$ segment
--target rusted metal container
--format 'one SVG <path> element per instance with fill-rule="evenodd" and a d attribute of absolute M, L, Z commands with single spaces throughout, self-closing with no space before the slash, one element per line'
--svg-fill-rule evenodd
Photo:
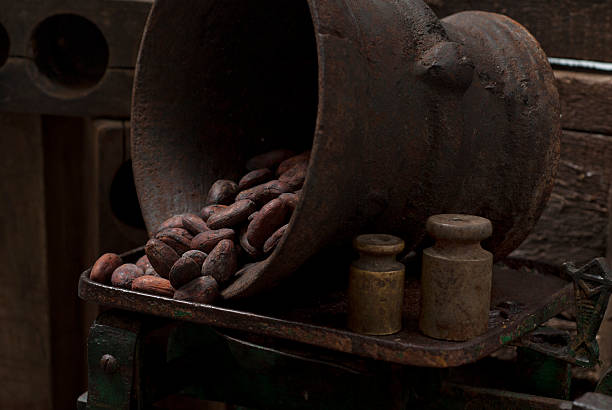
<path fill-rule="evenodd" d="M 148 20 L 138 60 L 132 108 L 132 156 L 136 184 L 145 221 L 149 230 L 172 214 L 198 210 L 205 201 L 208 188 L 217 178 L 238 179 L 248 157 L 274 148 L 313 149 L 302 197 L 283 240 L 259 269 L 241 277 L 225 292 L 229 297 L 246 296 L 270 287 L 328 244 L 346 240 L 366 230 L 397 235 L 404 239 L 408 250 L 423 241 L 426 217 L 439 213 L 464 213 L 484 216 L 493 222 L 494 234 L 484 246 L 500 258 L 518 246 L 536 222 L 549 195 L 559 156 L 559 103 L 552 72 L 541 47 L 524 28 L 509 18 L 491 13 L 465 12 L 439 20 L 422 1 L 342 0 L 186 1 L 156 0 Z"/>

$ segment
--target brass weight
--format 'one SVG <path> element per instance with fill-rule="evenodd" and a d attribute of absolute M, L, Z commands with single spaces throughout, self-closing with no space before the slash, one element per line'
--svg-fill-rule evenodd
<path fill-rule="evenodd" d="M 398 332 L 402 326 L 402 306 L 403 302 L 405 269 L 404 265 L 396 260 L 396 255 L 404 249 L 404 241 L 398 237 L 382 234 L 369 234 L 357 236 L 353 242 L 353 246 L 360 254 L 360 258 L 352 263 L 350 271 L 348 294 L 348 328 L 357 333 L 373 335 L 386 335 Z"/>
<path fill-rule="evenodd" d="M 493 255 L 480 246 L 480 242 L 492 234 L 492 224 L 488 219 L 476 216 L 457 214 L 442 214 L 430 217 L 427 221 L 426 228 L 429 235 L 436 239 L 435 245 L 423 251 L 423 258 L 421 284 L 421 308 L 419 326 L 424 334 L 433 338 L 457 341 L 465 341 L 482 334 L 487 331 L 490 303 Z"/>

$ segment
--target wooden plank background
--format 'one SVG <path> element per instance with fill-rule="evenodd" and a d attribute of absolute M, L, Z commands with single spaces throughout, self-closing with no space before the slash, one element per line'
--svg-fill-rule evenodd
<path fill-rule="evenodd" d="M 52 401 L 51 364 L 52 360 L 51 315 L 49 309 L 49 282 L 47 272 L 47 229 L 45 208 L 46 204 L 44 178 L 43 145 L 40 116 L 36 115 L 0 113 L 0 196 L 2 200 L 0 218 L 0 308 L 0 409 L 50 409 Z"/>
<path fill-rule="evenodd" d="M 507 15 L 525 26 L 541 44 L 549 57 L 559 57 L 612 62 L 612 7 L 609 0 L 559 0 L 553 1 L 531 0 L 424 0 L 440 18 L 458 12 L 468 10 L 478 10 L 495 12 Z"/>

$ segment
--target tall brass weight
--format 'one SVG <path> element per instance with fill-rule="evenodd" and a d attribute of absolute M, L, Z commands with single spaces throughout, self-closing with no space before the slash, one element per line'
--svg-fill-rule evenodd
<path fill-rule="evenodd" d="M 488 323 L 491 289 L 493 255 L 480 246 L 480 242 L 491 235 L 492 227 L 490 220 L 478 216 L 455 214 L 443 214 L 430 217 L 426 225 L 427 232 L 436 240 L 435 245 L 423 251 L 421 287 L 421 309 L 419 327 L 424 334 L 434 338 L 458 341 L 468 340 L 486 332 Z"/>
<path fill-rule="evenodd" d="M 402 326 L 402 309 L 404 290 L 405 266 L 396 260 L 396 255 L 404 249 L 404 241 L 395 236 L 380 234 L 371 234 L 357 236 L 353 243 L 354 248 L 360 253 L 360 258 L 351 265 L 348 291 L 349 303 L 348 326 L 350 330 L 358 333 L 374 335 L 386 335 L 398 332 Z"/>

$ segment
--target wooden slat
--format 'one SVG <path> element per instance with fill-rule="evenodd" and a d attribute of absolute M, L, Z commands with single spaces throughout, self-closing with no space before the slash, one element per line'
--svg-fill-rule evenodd
<path fill-rule="evenodd" d="M 609 218 L 608 197 L 612 179 L 612 136 L 568 131 L 564 131 L 562 138 L 561 161 L 553 193 L 542 216 L 531 234 L 514 255 L 557 265 L 567 261 L 581 263 L 605 255 Z"/>
<path fill-rule="evenodd" d="M 93 137 L 96 148 L 96 163 L 98 198 L 97 203 L 98 247 L 98 253 L 113 252 L 123 252 L 145 244 L 148 238 L 144 225 L 137 227 L 138 219 L 135 214 L 129 224 L 119 219 L 114 213 L 111 206 L 111 201 L 117 201 L 122 204 L 123 209 L 131 209 L 138 210 L 139 206 L 132 177 L 129 185 L 122 185 L 127 188 L 132 187 L 134 191 L 126 190 L 123 197 L 117 197 L 117 192 L 111 192 L 112 185 L 116 178 L 125 181 L 128 175 L 117 175 L 121 167 L 131 167 L 129 147 L 130 135 L 130 129 L 127 121 L 101 119 L 92 122 Z"/>
<path fill-rule="evenodd" d="M 562 122 L 563 128 L 567 129 L 601 133 L 612 135 L 612 75 L 555 70 L 555 77 L 561 100 Z"/>
<path fill-rule="evenodd" d="M 549 57 L 563 57 L 602 61 L 612 61 L 612 7 L 609 0 L 545 0 L 425 0 L 440 18 L 460 11 L 471 10 L 479 10 L 495 12 L 507 15 L 514 19 L 526 27 L 542 45 Z"/>
<path fill-rule="evenodd" d="M 51 373 L 50 317 L 48 293 L 46 247 L 44 170 L 43 161 L 43 146 L 39 116 L 32 115 L 0 113 L 0 199 L 0 282 L 0 375 L 0 408 L 16 410 L 23 409 L 50 409 L 52 404 Z"/>
<path fill-rule="evenodd" d="M 134 68 L 141 38 L 151 2 L 140 0 L 49 0 L 45 1 L 35 0 L 14 1 L 10 0 L 0 0 L 0 23 L 7 31 L 10 41 L 9 59 L 0 69 L 0 111 L 15 112 L 27 112 L 58 115 L 103 116 L 128 117 L 130 112 L 131 91 Z M 85 18 L 95 25 L 102 34 L 108 47 L 108 62 L 105 74 L 97 84 L 85 87 L 73 87 L 59 86 L 39 70 L 34 62 L 33 34 L 37 26 L 48 18 L 58 14 L 72 14 Z M 93 44 L 88 50 L 98 50 L 103 49 Z"/>
<path fill-rule="evenodd" d="M 92 201 L 90 193 L 95 187 L 92 164 L 94 156 L 93 142 L 86 132 L 86 119 L 74 117 L 43 117 L 43 134 L 45 161 L 45 184 L 47 236 L 49 311 L 51 316 L 52 388 L 54 409 L 74 408 L 76 396 L 86 389 L 86 342 L 83 338 L 84 315 L 89 312 L 77 295 L 78 276 L 95 258 L 96 248 L 95 224 L 90 205 Z"/>

